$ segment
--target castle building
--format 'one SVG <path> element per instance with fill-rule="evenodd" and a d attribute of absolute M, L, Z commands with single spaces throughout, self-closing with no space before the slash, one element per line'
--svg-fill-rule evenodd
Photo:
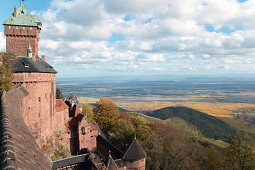
<path fill-rule="evenodd" d="M 46 56 L 38 57 L 38 49 L 39 35 L 42 25 L 40 21 L 36 15 L 31 15 L 23 3 L 18 8 L 14 7 L 14 12 L 4 23 L 4 33 L 6 37 L 6 49 L 7 53 L 0 53 L 0 62 L 2 65 L 2 56 L 16 55 L 17 59 L 13 67 L 14 75 L 12 82 L 14 88 L 8 92 L 4 92 L 0 99 L 0 169 L 61 169 L 65 168 L 86 169 L 105 169 L 134 170 L 145 170 L 146 154 L 139 143 L 135 138 L 125 154 L 109 142 L 107 138 L 102 134 L 100 129 L 97 124 L 88 120 L 85 113 L 82 113 L 82 106 L 77 97 L 72 92 L 68 97 L 65 102 L 61 100 L 56 100 L 56 70 L 44 60 Z M 50 139 L 55 137 L 56 132 L 60 132 L 60 141 L 68 144 L 71 154 L 76 156 L 52 162 L 45 156 L 39 148 L 48 144 Z M 54 139 L 49 143 L 54 146 Z"/>
<path fill-rule="evenodd" d="M 56 72 L 53 67 L 48 64 L 45 60 L 45 56 L 39 57 L 38 54 L 38 47 L 39 35 L 42 24 L 36 15 L 31 15 L 23 3 L 18 8 L 14 7 L 14 13 L 3 23 L 4 27 L 4 33 L 6 37 L 6 52 L 14 55 L 18 57 L 17 61 L 14 66 L 14 77 L 13 82 L 14 86 L 23 86 L 27 91 L 29 95 L 22 100 L 22 113 L 23 118 L 36 140 L 40 147 L 45 143 L 47 138 L 53 133 L 52 129 L 54 129 L 53 125 L 54 123 L 52 118 L 55 112 L 56 98 L 55 94 L 56 84 L 55 86 L 56 76 Z"/>
<path fill-rule="evenodd" d="M 6 37 L 6 51 L 15 55 L 16 56 L 26 56 L 27 49 L 30 43 L 32 50 L 33 53 L 37 58 L 38 54 L 38 47 L 39 35 L 41 28 L 42 25 L 39 19 L 36 15 L 31 15 L 23 3 L 18 8 L 14 7 L 14 11 L 12 15 L 3 23 L 4 27 L 4 33 Z"/>

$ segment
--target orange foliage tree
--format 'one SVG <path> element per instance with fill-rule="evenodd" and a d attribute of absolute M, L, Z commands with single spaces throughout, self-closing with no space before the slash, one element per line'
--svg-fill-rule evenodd
<path fill-rule="evenodd" d="M 93 110 L 94 116 L 93 114 L 93 118 L 97 124 L 98 124 L 102 131 L 106 133 L 107 134 L 111 131 L 114 124 L 117 120 L 119 116 L 119 111 L 117 106 L 111 99 L 103 97 L 97 102 L 96 106 Z"/>

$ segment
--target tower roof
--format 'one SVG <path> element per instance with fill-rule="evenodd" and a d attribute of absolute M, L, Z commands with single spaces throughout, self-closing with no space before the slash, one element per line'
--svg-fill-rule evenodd
<path fill-rule="evenodd" d="M 41 29 L 41 22 L 37 16 L 35 15 L 31 15 L 24 4 L 21 4 L 16 10 L 16 6 L 14 9 L 14 13 L 2 24 L 5 25 L 9 25 L 22 26 L 26 26 L 39 27 L 37 28 Z"/>
<path fill-rule="evenodd" d="M 67 101 L 71 104 L 73 101 L 75 105 L 77 105 L 80 109 L 82 106 L 79 101 L 77 96 L 76 96 L 72 91 L 68 97 L 67 97 L 66 101 Z"/>
<path fill-rule="evenodd" d="M 17 61 L 16 62 L 13 67 L 15 73 L 31 72 L 44 73 L 57 73 L 55 69 L 54 71 L 54 68 L 46 62 L 42 60 L 33 60 L 32 58 L 24 57 L 18 57 Z"/>
<path fill-rule="evenodd" d="M 138 139 L 134 139 L 134 140 L 129 147 L 127 151 L 123 157 L 122 159 L 126 161 L 136 161 L 142 159 L 147 157 L 145 156 L 147 156 L 145 152 L 142 148 L 140 144 L 137 140 Z"/>

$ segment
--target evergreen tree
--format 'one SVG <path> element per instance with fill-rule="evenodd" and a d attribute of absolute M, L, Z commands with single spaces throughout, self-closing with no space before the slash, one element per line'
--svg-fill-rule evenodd
<path fill-rule="evenodd" d="M 62 91 L 58 88 L 56 88 L 56 99 L 60 99 L 65 100 L 64 95 L 63 97 Z"/>

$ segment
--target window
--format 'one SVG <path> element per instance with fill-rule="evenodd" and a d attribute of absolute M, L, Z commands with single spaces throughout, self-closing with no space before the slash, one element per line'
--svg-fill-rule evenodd
<path fill-rule="evenodd" d="M 39 97 L 38 96 L 38 101 L 41 102 L 41 98 Z"/>
<path fill-rule="evenodd" d="M 85 127 L 82 127 L 81 130 L 83 135 L 85 135 Z"/>
<path fill-rule="evenodd" d="M 11 29 L 11 26 L 9 26 L 9 29 Z"/>
<path fill-rule="evenodd" d="M 30 31 L 31 30 L 34 28 L 30 27 Z"/>
<path fill-rule="evenodd" d="M 18 29 L 18 26 L 16 26 L 16 29 Z"/>

